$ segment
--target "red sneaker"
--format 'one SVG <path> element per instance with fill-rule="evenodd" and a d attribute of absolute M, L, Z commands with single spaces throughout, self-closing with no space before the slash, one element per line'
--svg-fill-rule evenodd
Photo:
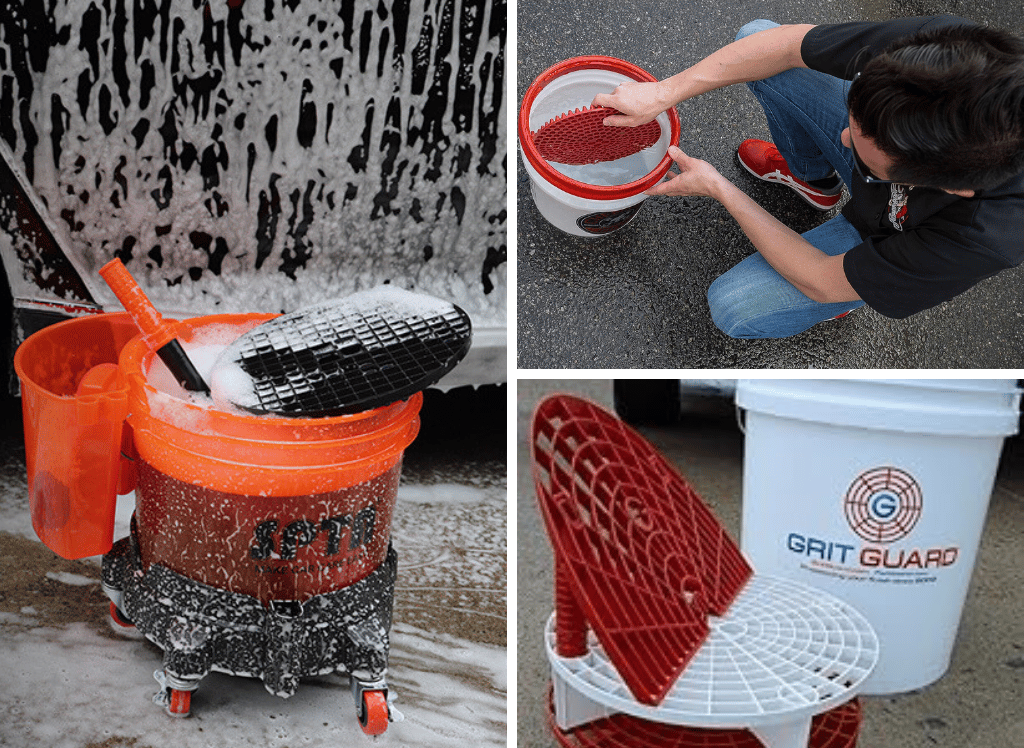
<path fill-rule="evenodd" d="M 794 176 L 775 145 L 762 140 L 749 139 L 742 142 L 738 148 L 737 154 L 740 164 L 751 174 L 761 180 L 781 184 L 791 188 L 810 205 L 819 210 L 826 211 L 832 208 L 841 201 L 843 186 L 841 180 L 835 188 L 825 189 L 815 187 Z"/>

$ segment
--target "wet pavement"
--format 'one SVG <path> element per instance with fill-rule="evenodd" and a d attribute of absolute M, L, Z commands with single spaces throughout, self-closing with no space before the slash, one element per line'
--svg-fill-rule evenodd
<path fill-rule="evenodd" d="M 1024 267 L 1002 272 L 953 300 L 905 320 L 890 320 L 867 308 L 785 340 L 745 341 L 730 339 L 713 326 L 704 295 L 713 280 L 754 250 L 737 225 L 721 206 L 707 198 L 650 198 L 631 225 L 600 239 L 582 239 L 556 230 L 538 213 L 530 193 L 530 182 L 517 152 L 517 241 L 518 367 L 529 368 L 997 368 L 1020 366 L 1024 359 Z M 1024 4 L 1019 0 L 891 0 L 831 1 L 807 0 L 717 0 L 590 2 L 559 0 L 519 0 L 518 6 L 517 102 L 538 74 L 557 62 L 585 54 L 609 55 L 631 61 L 663 80 L 731 41 L 740 26 L 758 17 L 782 23 L 824 23 L 950 12 L 1024 34 Z M 682 151 L 708 161 L 784 223 L 801 233 L 829 217 L 805 205 L 791 190 L 757 181 L 738 166 L 734 151 L 743 138 L 769 136 L 762 111 L 744 85 L 736 85 L 680 104 Z"/>
<path fill-rule="evenodd" d="M 1024 446 L 1020 437 L 1007 442 L 989 509 L 987 521 L 950 668 L 943 678 L 927 688 L 896 696 L 863 697 L 864 720 L 858 745 L 864 748 L 987 748 L 1019 746 L 1024 732 L 1024 574 L 1019 562 L 1024 549 Z M 522 748 L 556 748 L 559 744 L 548 730 L 545 703 L 550 673 L 542 645 L 541 631 L 553 608 L 552 555 L 534 495 L 526 438 L 534 408 L 546 394 L 573 393 L 612 409 L 612 383 L 598 380 L 520 380 L 517 392 L 517 622 L 518 652 L 517 673 L 518 745 Z M 695 418 L 673 428 L 641 428 L 641 432 L 680 470 L 734 538 L 739 536 L 742 483 L 743 438 L 733 418 Z"/>
<path fill-rule="evenodd" d="M 99 586 L 99 558 L 66 562 L 36 540 L 29 518 L 19 409 L 9 401 L 0 405 L 0 682 L 0 745 L 75 748 L 146 748 L 248 745 L 284 747 L 370 744 L 357 724 L 347 677 L 336 675 L 303 679 L 297 693 L 287 700 L 270 695 L 258 680 L 212 673 L 204 679 L 192 702 L 193 714 L 188 720 L 172 720 L 150 701 L 157 688 L 152 672 L 162 667 L 162 653 L 153 643 L 117 636 L 109 626 L 108 601 Z M 504 746 L 506 742 L 506 647 L 507 617 L 506 556 L 506 388 L 490 386 L 475 391 L 427 392 L 419 438 L 407 449 L 391 531 L 399 559 L 388 680 L 405 721 L 393 723 L 373 744 L 392 746 Z M 133 500 L 120 500 L 114 539 L 125 536 Z"/>

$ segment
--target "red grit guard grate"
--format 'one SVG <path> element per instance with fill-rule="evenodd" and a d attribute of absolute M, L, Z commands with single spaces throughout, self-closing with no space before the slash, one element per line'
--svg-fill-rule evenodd
<path fill-rule="evenodd" d="M 653 706 L 661 702 L 709 634 L 708 614 L 722 615 L 753 572 L 740 551 L 688 483 L 645 439 L 598 405 L 564 394 L 544 400 L 534 414 L 531 442 L 534 477 L 541 509 L 555 553 L 557 648 L 563 658 L 586 654 L 586 628 L 589 624 L 635 700 Z"/>
<path fill-rule="evenodd" d="M 620 113 L 611 107 L 585 107 L 559 115 L 530 134 L 541 158 L 551 162 L 575 165 L 582 165 L 614 160 L 635 154 L 655 144 L 661 136 L 661 127 L 656 120 L 637 127 L 622 127 L 604 126 L 603 121 L 608 115 Z"/>
<path fill-rule="evenodd" d="M 549 688 L 548 705 L 549 725 L 559 744 L 567 748 L 764 748 L 764 744 L 748 729 L 707 729 L 658 723 L 623 714 L 618 714 L 597 720 L 570 730 L 562 730 L 556 725 L 551 692 Z M 814 717 L 812 722 L 808 748 L 856 748 L 862 716 L 860 701 L 855 699 Z"/>

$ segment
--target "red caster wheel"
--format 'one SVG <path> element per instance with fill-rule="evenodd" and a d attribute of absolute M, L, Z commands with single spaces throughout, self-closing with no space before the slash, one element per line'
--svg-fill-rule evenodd
<path fill-rule="evenodd" d="M 199 680 L 182 679 L 168 675 L 162 670 L 158 670 L 153 673 L 155 679 L 160 685 L 160 689 L 153 697 L 153 702 L 164 709 L 169 716 L 176 718 L 184 718 L 190 716 L 192 692 L 198 687 Z M 181 689 L 173 687 L 175 685 L 183 685 Z"/>
<path fill-rule="evenodd" d="M 171 688 L 166 709 L 169 715 L 176 718 L 184 718 L 190 716 L 191 691 L 184 691 Z"/>
<path fill-rule="evenodd" d="M 124 616 L 123 612 L 118 608 L 114 602 L 110 602 L 110 617 L 114 624 L 126 629 L 134 629 L 135 625 L 131 620 Z"/>
<path fill-rule="evenodd" d="M 361 728 L 366 735 L 380 735 L 386 731 L 388 724 L 388 708 L 386 698 L 382 691 L 364 691 L 362 695 L 362 703 L 358 715 Z"/>

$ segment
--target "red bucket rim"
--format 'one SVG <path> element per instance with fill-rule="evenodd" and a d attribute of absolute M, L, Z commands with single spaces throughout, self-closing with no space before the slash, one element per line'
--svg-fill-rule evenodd
<path fill-rule="evenodd" d="M 571 178 L 554 169 L 540 155 L 530 136 L 529 115 L 536 97 L 548 84 L 567 73 L 589 69 L 605 70 L 621 74 L 639 82 L 658 82 L 654 76 L 630 62 L 609 56 L 597 55 L 588 55 L 568 59 L 552 66 L 538 76 L 526 91 L 520 107 L 517 130 L 520 146 L 527 161 L 545 180 L 562 190 L 577 197 L 598 200 L 612 200 L 632 197 L 657 184 L 668 171 L 673 162 L 670 156 L 666 153 L 655 168 L 642 178 L 626 184 L 608 186 L 587 184 Z M 680 135 L 680 123 L 677 111 L 672 107 L 667 110 L 670 124 L 671 144 L 677 143 Z"/>

